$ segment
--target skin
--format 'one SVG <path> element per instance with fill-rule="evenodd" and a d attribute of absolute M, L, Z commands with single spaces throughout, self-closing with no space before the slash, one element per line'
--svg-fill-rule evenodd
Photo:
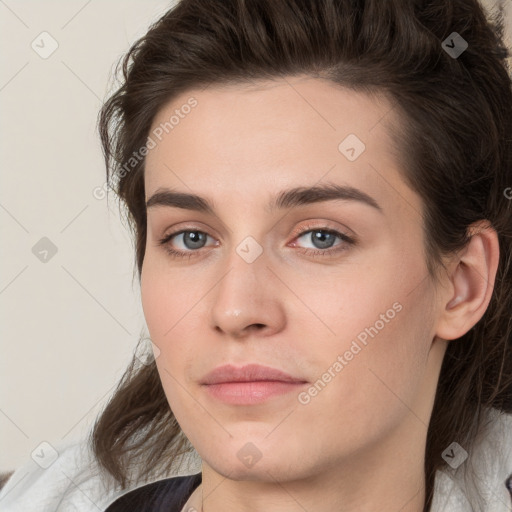
<path fill-rule="evenodd" d="M 199 104 L 147 154 L 145 172 L 146 199 L 165 188 L 206 197 L 214 204 L 214 214 L 167 206 L 148 207 L 147 244 L 141 279 L 142 304 L 151 339 L 160 352 L 156 360 L 166 397 L 183 431 L 202 458 L 203 482 L 186 505 L 205 512 L 380 511 L 422 512 L 425 497 L 423 469 L 426 435 L 442 360 L 449 340 L 462 336 L 481 318 L 490 301 L 499 254 L 496 232 L 479 224 L 468 247 L 447 261 L 448 271 L 439 285 L 428 277 L 424 255 L 420 197 L 405 185 L 392 151 L 386 124 L 395 114 L 385 98 L 347 90 L 317 78 L 297 76 L 242 85 L 216 86 L 184 92 L 162 108 L 153 121 L 153 130 L 193 95 Z M 403 307 L 306 405 L 298 401 L 298 391 L 271 398 L 261 404 L 244 406 L 221 403 L 207 393 L 198 381 L 213 368 L 229 362 L 237 366 L 253 362 L 277 368 L 308 381 L 307 390 L 346 352 L 361 331 L 375 324 L 397 302 Z M 358 201 L 333 200 L 269 212 L 265 205 L 279 190 L 327 183 L 349 185 L 365 192 L 381 205 L 382 212 Z M 157 240 L 185 228 L 209 234 L 204 248 L 189 248 L 180 234 L 167 244 L 193 257 L 173 258 Z M 344 250 L 327 255 L 325 248 L 315 246 L 310 230 L 332 229 L 358 239 L 353 246 L 336 237 L 334 245 L 344 244 Z M 350 161 L 337 149 L 341 141 L 353 132 L 367 147 L 355 161 Z M 253 263 L 246 262 L 235 249 L 248 236 L 255 238 L 263 252 Z M 251 468 L 243 464 L 236 453 L 250 441 L 262 455 Z"/>

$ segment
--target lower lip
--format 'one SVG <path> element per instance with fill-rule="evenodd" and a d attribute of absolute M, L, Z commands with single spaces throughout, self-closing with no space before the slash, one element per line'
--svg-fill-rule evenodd
<path fill-rule="evenodd" d="M 261 403 L 272 397 L 296 391 L 307 383 L 299 382 L 265 381 L 254 381 L 252 382 L 233 382 L 205 385 L 206 390 L 214 397 L 228 404 L 245 405 L 249 405 Z"/>

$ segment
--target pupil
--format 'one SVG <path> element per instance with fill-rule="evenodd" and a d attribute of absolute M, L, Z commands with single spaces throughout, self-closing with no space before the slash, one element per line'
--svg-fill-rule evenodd
<path fill-rule="evenodd" d="M 316 231 L 312 233 L 312 240 L 314 245 L 318 248 L 322 248 L 322 249 L 331 247 L 333 244 L 335 239 L 334 235 L 325 231 Z"/>
<path fill-rule="evenodd" d="M 192 231 L 184 233 L 184 242 L 187 248 L 191 249 L 200 248 L 204 245 L 206 238 L 205 234 L 197 231 Z"/>

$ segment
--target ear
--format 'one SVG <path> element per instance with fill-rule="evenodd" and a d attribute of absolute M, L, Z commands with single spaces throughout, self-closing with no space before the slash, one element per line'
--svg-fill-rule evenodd
<path fill-rule="evenodd" d="M 498 236 L 494 228 L 489 225 L 488 221 L 480 221 L 471 225 L 469 229 L 471 238 L 467 245 L 455 258 L 450 265 L 448 285 L 439 296 L 441 300 L 436 335 L 442 339 L 449 340 L 459 338 L 467 332 L 481 319 L 485 312 L 492 296 L 499 259 L 499 245 Z"/>

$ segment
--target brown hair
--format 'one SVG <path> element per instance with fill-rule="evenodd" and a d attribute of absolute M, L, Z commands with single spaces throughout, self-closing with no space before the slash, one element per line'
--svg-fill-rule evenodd
<path fill-rule="evenodd" d="M 431 279 L 438 279 L 443 257 L 463 248 L 469 242 L 468 226 L 485 218 L 499 234 L 500 258 L 492 298 L 483 318 L 461 338 L 449 342 L 441 370 L 432 416 L 428 430 L 425 462 L 426 482 L 425 512 L 430 509 L 435 472 L 447 465 L 440 455 L 455 440 L 469 452 L 484 422 L 482 411 L 488 407 L 512 413 L 512 202 L 504 193 L 512 184 L 512 90 L 507 68 L 508 51 L 503 42 L 503 23 L 500 17 L 487 18 L 478 0 L 182 0 L 158 20 L 131 48 L 122 61 L 122 84 L 101 109 L 99 123 L 109 185 L 126 208 L 126 218 L 134 233 L 137 269 L 140 278 L 146 243 L 146 217 L 143 157 L 127 169 L 126 164 L 147 142 L 152 121 L 159 110 L 179 93 L 210 84 L 245 82 L 303 74 L 320 77 L 357 91 L 385 93 L 396 109 L 401 123 L 392 131 L 405 181 L 424 199 L 423 222 L 426 258 Z M 135 356 L 110 400 L 96 422 L 89 439 L 99 464 L 124 488 L 128 483 L 128 468 L 137 466 L 136 480 L 157 467 L 164 476 L 176 454 L 192 449 L 171 412 L 153 360 L 142 365 Z M 445 50 L 441 43 L 456 31 L 469 45 L 456 59 Z"/>

